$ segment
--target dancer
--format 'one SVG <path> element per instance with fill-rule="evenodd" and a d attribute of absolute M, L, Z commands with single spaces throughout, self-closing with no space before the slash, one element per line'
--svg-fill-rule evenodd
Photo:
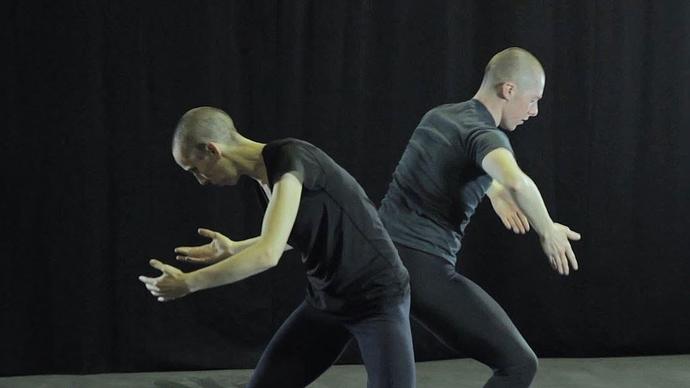
<path fill-rule="evenodd" d="M 568 239 L 579 240 L 579 234 L 551 220 L 536 185 L 517 165 L 507 135 L 496 127 L 511 131 L 538 113 L 538 100 L 542 97 L 545 81 L 544 69 L 533 55 L 521 48 L 510 48 L 496 54 L 487 65 L 481 86 L 471 100 L 455 104 L 442 105 L 431 110 L 421 119 L 393 175 L 393 179 L 379 209 L 379 213 L 394 242 L 409 273 L 412 293 L 411 315 L 446 345 L 491 367 L 495 371 L 485 387 L 528 387 L 537 370 L 537 357 L 498 303 L 477 285 L 455 271 L 456 260 L 464 230 L 477 205 L 487 191 L 493 206 L 506 227 L 518 233 L 526 233 L 531 226 L 540 236 L 542 248 L 553 268 L 565 276 L 579 267 Z"/>
<path fill-rule="evenodd" d="M 352 338 L 356 338 L 368 376 L 368 387 L 409 388 L 415 385 L 414 363 L 409 318 L 409 284 L 408 275 L 374 207 L 356 180 L 317 147 L 297 139 L 282 139 L 264 144 L 253 141 L 238 133 L 231 118 L 221 110 L 209 107 L 199 107 L 186 112 L 178 123 L 173 140 L 173 156 L 179 166 L 194 175 L 200 184 L 234 185 L 242 174 L 253 178 L 263 190 L 266 208 L 260 236 L 245 241 L 234 241 L 215 231 L 200 228 L 199 234 L 212 240 L 207 245 L 175 248 L 179 259 L 209 266 L 187 273 L 153 259 L 150 265 L 163 273 L 157 277 L 139 277 L 152 295 L 162 302 L 176 299 L 197 291 L 236 282 L 275 266 L 288 244 L 301 252 L 308 280 L 306 299 L 285 321 L 271 340 L 259 361 L 248 387 L 305 387 L 332 365 Z"/>

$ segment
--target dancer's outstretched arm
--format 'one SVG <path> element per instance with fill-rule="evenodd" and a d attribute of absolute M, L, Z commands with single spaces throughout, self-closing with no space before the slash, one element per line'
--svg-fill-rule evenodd
<path fill-rule="evenodd" d="M 298 178 L 291 173 L 286 173 L 274 184 L 274 191 L 263 220 L 261 235 L 255 243 L 232 257 L 196 271 L 185 273 L 172 266 L 164 264 L 157 260 L 151 260 L 151 266 L 161 271 L 162 275 L 156 278 L 141 276 L 139 278 L 159 301 L 168 301 L 184 296 L 191 292 L 223 285 L 235 282 L 271 268 L 277 264 L 284 250 L 298 211 L 302 188 L 302 184 Z"/>
<path fill-rule="evenodd" d="M 497 148 L 486 155 L 482 161 L 482 168 L 494 179 L 506 188 L 540 237 L 542 248 L 553 268 L 563 275 L 569 275 L 569 264 L 574 270 L 578 270 L 578 264 L 569 240 L 579 240 L 581 236 L 564 225 L 553 222 L 549 215 L 541 195 L 535 183 L 520 169 L 511 152 L 504 148 Z"/>

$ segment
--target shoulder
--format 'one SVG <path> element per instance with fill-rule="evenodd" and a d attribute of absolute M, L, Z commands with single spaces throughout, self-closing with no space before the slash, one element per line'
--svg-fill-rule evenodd
<path fill-rule="evenodd" d="M 283 174 L 287 172 L 293 173 L 307 187 L 317 187 L 320 178 L 323 174 L 322 169 L 323 160 L 326 160 L 325 154 L 315 146 L 308 142 L 299 139 L 291 138 L 286 138 L 267 143 L 262 152 L 267 171 L 271 184 Z"/>
<path fill-rule="evenodd" d="M 300 139 L 294 138 L 285 138 L 272 141 L 266 144 L 264 149 L 264 153 L 286 153 L 305 153 L 322 152 L 319 148 L 312 144 L 306 141 Z"/>
<path fill-rule="evenodd" d="M 262 151 L 263 156 L 265 161 L 269 162 L 274 160 L 289 159 L 300 159 L 305 153 L 309 153 L 309 148 L 316 148 L 308 142 L 293 138 L 285 138 L 272 141 L 266 144 Z"/>
<path fill-rule="evenodd" d="M 463 101 L 465 102 L 445 104 L 434 107 L 425 114 L 421 120 L 420 125 L 428 124 L 436 126 L 443 126 L 458 129 L 470 129 L 478 127 L 484 127 L 491 126 L 492 122 L 488 116 L 482 111 L 481 107 L 478 107 L 475 100 Z"/>
<path fill-rule="evenodd" d="M 459 110 L 457 107 L 463 103 L 448 103 L 440 105 L 434 107 L 425 113 L 425 114 L 422 118 L 422 122 L 426 119 L 431 119 L 437 117 L 441 117 L 451 115 Z"/>

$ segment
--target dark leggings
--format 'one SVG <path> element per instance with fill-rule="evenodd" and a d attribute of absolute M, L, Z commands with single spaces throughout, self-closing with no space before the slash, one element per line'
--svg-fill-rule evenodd
<path fill-rule="evenodd" d="M 282 325 L 269 343 L 256 368 L 247 388 L 304 387 L 311 383 L 336 361 L 353 336 L 358 344 L 368 377 L 368 388 L 413 388 L 415 384 L 414 361 L 409 316 L 410 298 L 408 294 L 403 301 L 386 306 L 382 311 L 356 319 L 333 315 L 316 309 L 303 302 Z"/>
<path fill-rule="evenodd" d="M 453 265 L 441 258 L 397 244 L 400 256 L 409 273 L 412 293 L 411 314 L 414 319 L 431 332 L 443 343 L 453 350 L 475 359 L 491 367 L 495 371 L 484 387 L 528 387 L 533 379 L 537 368 L 537 358 L 531 349 L 505 312 L 494 299 L 473 282 L 457 273 Z"/>

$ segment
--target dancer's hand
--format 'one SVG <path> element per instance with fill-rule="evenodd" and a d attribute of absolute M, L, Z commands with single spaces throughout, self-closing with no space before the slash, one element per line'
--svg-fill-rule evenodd
<path fill-rule="evenodd" d="M 542 248 L 550 263 L 553 269 L 557 271 L 562 275 L 569 275 L 569 265 L 574 270 L 578 270 L 578 264 L 569 240 L 580 240 L 581 235 L 574 231 L 570 230 L 567 226 L 556 223 L 554 223 L 552 228 L 540 238 Z"/>
<path fill-rule="evenodd" d="M 493 208 L 495 212 L 499 217 L 506 228 L 517 234 L 524 234 L 530 231 L 530 226 L 527 218 L 511 196 L 504 188 L 495 194 L 489 197 Z"/>
<path fill-rule="evenodd" d="M 163 273 L 159 277 L 153 278 L 142 276 L 138 278 L 144 284 L 151 294 L 160 302 L 164 302 L 176 299 L 184 296 L 190 293 L 191 291 L 186 281 L 186 274 L 174 267 L 165 264 L 157 260 L 150 260 L 149 264 Z"/>
<path fill-rule="evenodd" d="M 200 228 L 198 234 L 204 237 L 211 239 L 212 241 L 204 245 L 193 247 L 177 247 L 175 250 L 177 260 L 206 265 L 213 264 L 234 254 L 233 247 L 235 242 L 222 234 L 208 229 Z"/>

